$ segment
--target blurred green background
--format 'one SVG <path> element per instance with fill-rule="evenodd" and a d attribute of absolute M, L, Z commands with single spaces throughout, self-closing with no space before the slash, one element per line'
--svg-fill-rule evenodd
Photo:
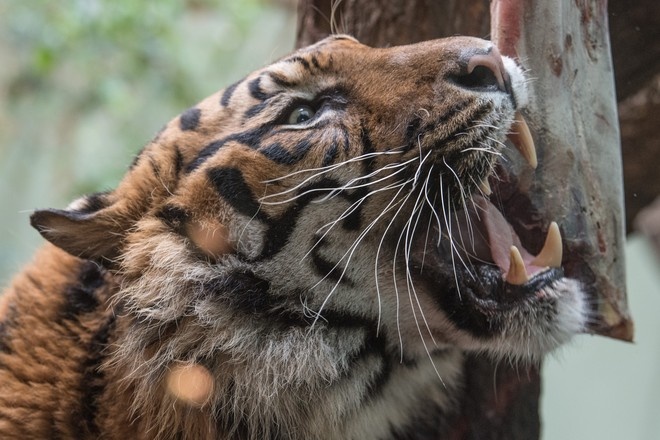
<path fill-rule="evenodd" d="M 43 240 L 29 225 L 28 216 L 34 208 L 63 207 L 83 193 L 114 188 L 135 154 L 167 121 L 199 100 L 292 49 L 295 31 L 295 0 L 203 0 L 144 2 L 129 0 L 0 0 L 0 223 L 0 286 L 4 286 Z M 637 323 L 636 346 L 596 337 L 584 336 L 545 363 L 543 405 L 544 440 L 660 439 L 660 299 L 660 276 L 657 272 L 657 260 L 642 237 L 633 237 L 626 246 L 630 301 Z"/>
<path fill-rule="evenodd" d="M 295 2 L 256 0 L 203 0 L 144 2 L 129 0 L 0 0 L 0 207 L 0 285 L 5 286 L 11 277 L 30 257 L 41 240 L 29 224 L 29 214 L 34 208 L 63 207 L 81 194 L 114 188 L 135 154 L 169 120 L 194 103 L 291 50 L 295 32 Z"/>

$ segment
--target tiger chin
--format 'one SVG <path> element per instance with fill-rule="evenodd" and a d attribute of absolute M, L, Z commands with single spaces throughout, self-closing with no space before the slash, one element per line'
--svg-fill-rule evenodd
<path fill-rule="evenodd" d="M 423 432 L 439 436 L 458 405 L 464 353 L 474 351 L 500 359 L 533 362 L 584 329 L 590 312 L 580 282 L 563 276 L 561 227 L 549 219 L 524 229 L 530 214 L 506 203 L 517 190 L 502 155 L 515 154 L 531 168 L 538 166 L 531 135 L 520 111 L 529 99 L 523 71 L 486 40 L 458 37 L 386 49 L 373 49 L 340 34 L 298 51 L 216 93 L 174 119 L 141 151 L 115 190 L 83 197 L 66 208 L 35 211 L 30 222 L 49 242 L 9 287 L 0 304 L 0 432 L 3 438 L 350 439 L 422 438 Z"/>

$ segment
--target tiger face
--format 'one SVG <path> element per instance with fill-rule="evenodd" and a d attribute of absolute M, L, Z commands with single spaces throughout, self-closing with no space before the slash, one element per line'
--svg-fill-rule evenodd
<path fill-rule="evenodd" d="M 133 406 L 146 412 L 166 411 L 151 402 L 173 363 L 199 363 L 211 372 L 215 388 L 208 405 L 228 427 L 249 426 L 253 432 L 297 432 L 300 438 L 318 438 L 323 430 L 307 432 L 295 423 L 303 419 L 362 438 L 387 428 L 381 420 L 405 422 L 405 405 L 414 410 L 427 400 L 448 409 L 459 383 L 461 351 L 474 350 L 512 359 L 537 359 L 584 328 L 588 311 L 579 282 L 563 277 L 560 228 L 548 219 L 522 233 L 528 215 L 506 202 L 517 188 L 507 172 L 508 136 L 531 168 L 537 165 L 530 134 L 519 112 L 528 100 L 524 72 L 511 60 L 501 56 L 489 41 L 459 37 L 385 49 L 370 48 L 347 36 L 334 36 L 286 57 L 215 94 L 171 121 L 138 156 L 116 190 L 81 198 L 66 209 L 37 211 L 31 221 L 45 238 L 73 255 L 100 262 L 120 280 L 112 301 L 124 323 L 107 368 L 117 368 L 134 387 Z M 373 411 L 373 423 L 359 422 L 357 414 Z M 219 416 L 219 408 L 235 410 L 232 417 Z M 317 402 L 332 400 L 332 412 Z"/>

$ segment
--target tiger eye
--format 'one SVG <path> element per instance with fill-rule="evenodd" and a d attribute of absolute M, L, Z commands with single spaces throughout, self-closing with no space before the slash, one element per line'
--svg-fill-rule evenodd
<path fill-rule="evenodd" d="M 288 119 L 288 123 L 294 125 L 303 123 L 311 119 L 315 114 L 315 110 L 311 107 L 306 105 L 302 105 L 295 108 L 291 113 Z"/>

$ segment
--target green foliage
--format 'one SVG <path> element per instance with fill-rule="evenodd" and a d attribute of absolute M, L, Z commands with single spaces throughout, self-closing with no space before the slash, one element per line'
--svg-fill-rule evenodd
<path fill-rule="evenodd" d="M 28 226 L 27 215 L 36 207 L 62 207 L 78 195 L 114 187 L 137 151 L 170 119 L 194 103 L 293 48 L 293 13 L 262 0 L 201 0 L 145 2 L 130 0 L 0 0 L 0 160 L 0 275 L 0 286 L 40 240 Z"/>

